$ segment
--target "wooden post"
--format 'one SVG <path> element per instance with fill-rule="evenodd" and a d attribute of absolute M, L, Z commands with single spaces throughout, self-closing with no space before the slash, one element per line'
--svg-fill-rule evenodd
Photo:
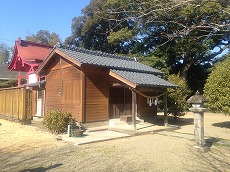
<path fill-rule="evenodd" d="M 22 89 L 22 98 L 23 102 L 22 105 L 21 118 L 20 120 L 25 120 L 26 118 L 26 89 Z"/>
<path fill-rule="evenodd" d="M 21 79 L 20 72 L 18 74 L 18 87 L 20 87 L 21 83 Z"/>
<path fill-rule="evenodd" d="M 85 97 L 86 91 L 85 93 L 86 89 L 85 90 L 86 86 L 86 77 L 84 73 L 82 71 L 81 73 L 81 109 L 82 107 L 81 111 L 81 115 L 80 122 L 84 122 L 86 121 L 85 110 L 85 101 L 86 95 Z"/>
<path fill-rule="evenodd" d="M 42 99 L 42 115 L 44 117 L 45 116 L 45 112 L 46 112 L 46 90 L 45 89 L 43 89 L 43 99 Z M 30 113 L 33 114 L 33 112 Z M 32 111 L 32 108 L 31 111 Z M 31 94 L 33 94 L 31 93 Z M 31 106 L 33 106 L 31 105 Z M 32 95 L 31 96 L 32 96 Z"/>
<path fill-rule="evenodd" d="M 133 130 L 136 131 L 136 123 L 137 109 L 137 107 L 136 94 L 133 90 L 132 93 L 132 120 Z"/>
<path fill-rule="evenodd" d="M 168 124 L 168 116 L 167 112 L 168 114 L 167 109 L 167 94 L 166 92 L 163 96 L 164 108 L 164 125 L 167 126 Z"/>

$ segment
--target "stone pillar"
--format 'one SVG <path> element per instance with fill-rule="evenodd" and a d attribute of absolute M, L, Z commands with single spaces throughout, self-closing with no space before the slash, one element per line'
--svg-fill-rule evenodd
<path fill-rule="evenodd" d="M 204 148 L 205 147 L 204 132 L 204 113 L 206 110 L 206 108 L 193 108 L 193 107 L 189 109 L 190 111 L 194 113 L 194 134 L 195 146 L 193 147 L 200 149 Z"/>

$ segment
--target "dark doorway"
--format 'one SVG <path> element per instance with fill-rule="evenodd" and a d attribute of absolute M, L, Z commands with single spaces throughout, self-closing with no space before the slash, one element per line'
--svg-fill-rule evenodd
<path fill-rule="evenodd" d="M 123 87 L 110 87 L 109 92 L 109 115 L 110 119 L 117 118 L 118 118 L 121 116 L 127 115 L 131 115 L 132 113 L 132 95 L 131 91 L 127 88 Z"/>

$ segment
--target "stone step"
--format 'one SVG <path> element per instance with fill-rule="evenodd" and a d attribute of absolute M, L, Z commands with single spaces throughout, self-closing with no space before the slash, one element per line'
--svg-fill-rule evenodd
<path fill-rule="evenodd" d="M 100 126 L 102 127 L 97 127 L 87 128 L 86 132 L 92 132 L 103 131 L 108 130 L 108 126 Z"/>
<path fill-rule="evenodd" d="M 88 129 L 89 128 L 94 128 L 99 127 L 108 126 L 108 121 L 104 121 L 100 122 L 94 122 L 83 124 L 84 127 Z"/>
<path fill-rule="evenodd" d="M 131 125 L 132 123 L 132 116 L 121 116 L 120 118 L 112 119 L 109 120 L 109 126 L 111 127 L 116 126 L 127 125 Z M 139 117 L 136 118 L 136 122 L 137 124 L 144 123 L 146 122 L 144 120 L 139 118 Z"/>
<path fill-rule="evenodd" d="M 120 119 L 110 119 L 109 122 L 109 126 L 111 127 L 115 126 L 128 125 L 125 121 L 121 121 Z"/>
<path fill-rule="evenodd" d="M 120 121 L 131 122 L 132 122 L 132 116 L 130 115 L 123 115 L 125 116 L 120 116 Z"/>

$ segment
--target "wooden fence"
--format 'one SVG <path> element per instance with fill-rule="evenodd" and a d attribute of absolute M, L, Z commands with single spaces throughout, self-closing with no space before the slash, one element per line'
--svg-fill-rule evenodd
<path fill-rule="evenodd" d="M 24 88 L 9 88 L 7 89 L 1 89 L 0 92 L 0 114 L 6 116 L 21 120 L 27 120 L 31 119 L 32 109 L 32 91 Z"/>

